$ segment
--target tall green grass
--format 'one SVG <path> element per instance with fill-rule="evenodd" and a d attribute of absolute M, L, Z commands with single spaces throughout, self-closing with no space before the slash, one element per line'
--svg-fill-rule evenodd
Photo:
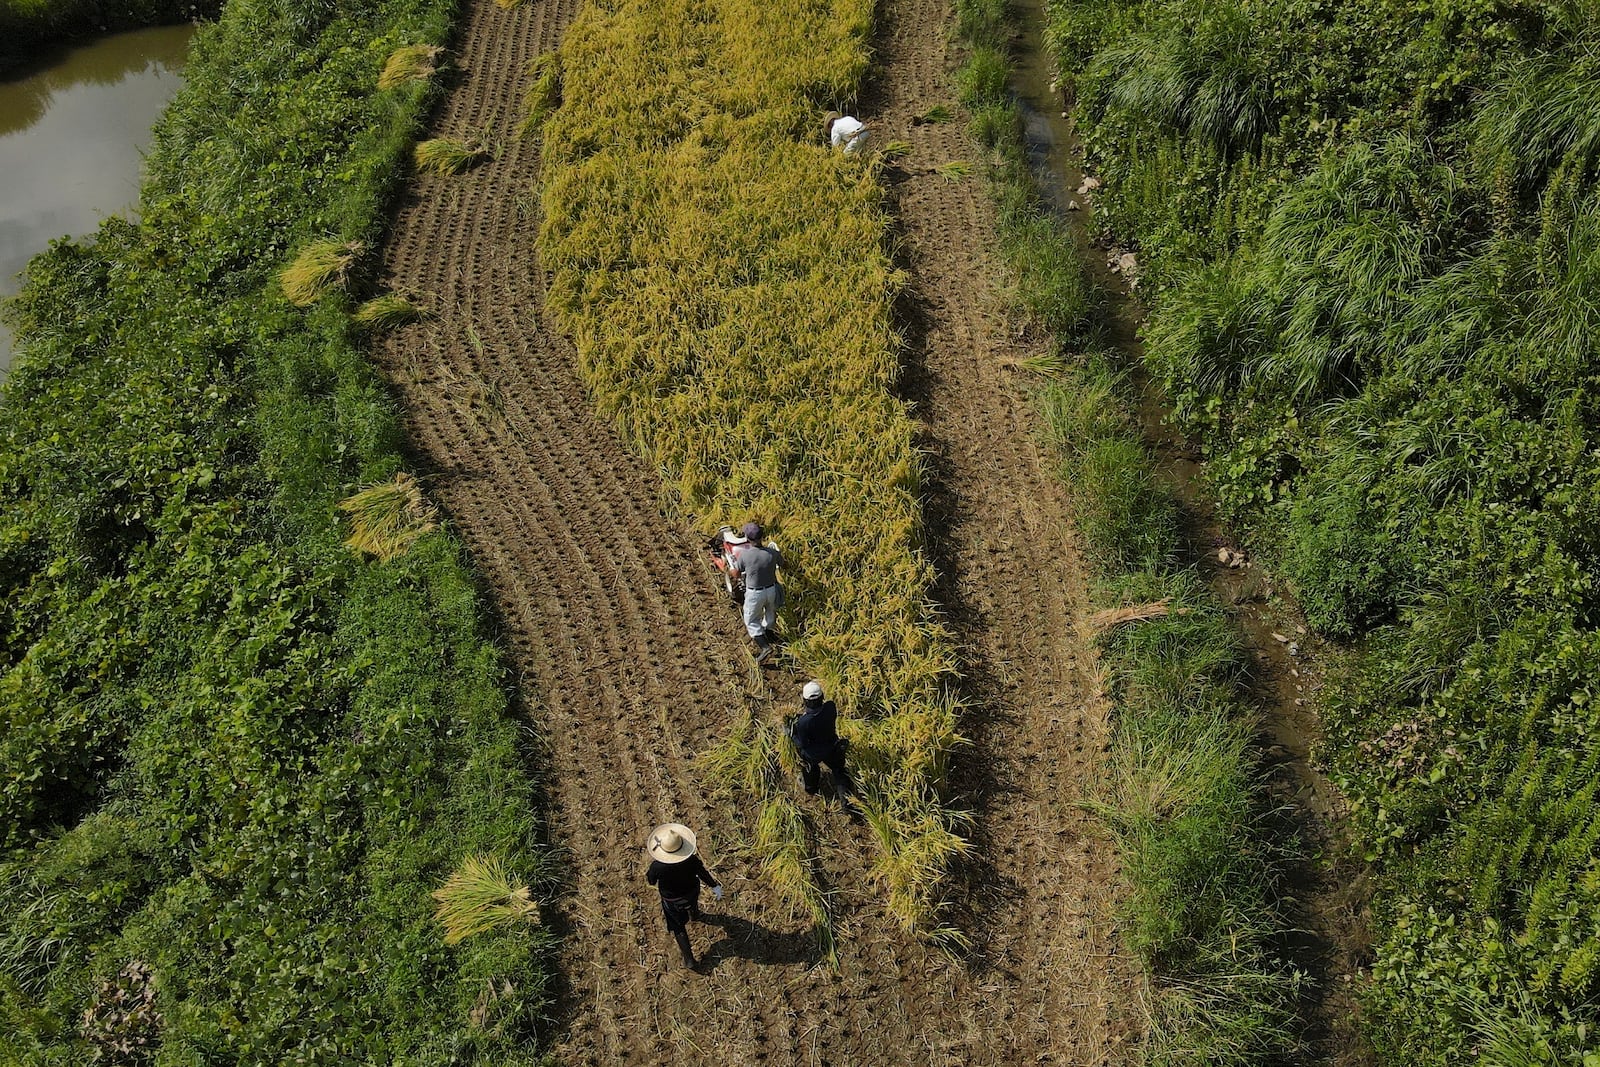
<path fill-rule="evenodd" d="M 1358 653 L 1325 693 L 1329 766 L 1350 797 L 1359 851 L 1375 865 L 1374 954 L 1364 1016 L 1379 1056 L 1392 1063 L 1582 1062 L 1593 1055 L 1600 927 L 1588 873 L 1600 864 L 1585 770 L 1594 752 L 1597 555 L 1594 391 L 1600 322 L 1600 212 L 1596 212 L 1595 21 L 1593 5 L 1557 3 L 1478 10 L 1454 1 L 1414 9 L 1361 0 L 1330 9 L 1297 0 L 1246 9 L 1182 0 L 1104 6 L 1064 0 L 1052 7 L 1062 64 L 1087 72 L 1076 79 L 1081 127 L 1103 186 L 1097 206 L 1120 242 L 1140 244 L 1151 311 L 1146 360 L 1174 397 L 1182 425 L 1201 440 L 1222 509 L 1288 577 L 1311 623 Z M 1260 140 L 1228 138 L 1182 117 L 1192 88 L 1246 72 L 1271 89 L 1270 124 Z M 1164 52 L 1194 60 L 1186 79 L 1170 82 Z M 1195 46 L 1226 39 L 1226 54 Z M 1255 31 L 1235 33 L 1242 11 Z"/>
<path fill-rule="evenodd" d="M 1293 843 L 1268 844 L 1276 829 L 1268 823 L 1255 743 L 1258 725 L 1241 689 L 1246 664 L 1232 624 L 1197 577 L 1174 562 L 1178 532 L 1175 504 L 1150 477 L 1151 457 L 1128 418 L 1118 375 L 1099 359 L 1069 368 L 1040 391 L 1047 430 L 1062 459 L 1061 477 L 1070 490 L 1079 527 L 1096 561 L 1096 600 L 1106 608 L 1167 600 L 1167 614 L 1116 628 L 1103 638 L 1108 692 L 1116 706 L 1107 785 L 1093 803 L 1117 841 L 1131 893 L 1119 910 L 1124 940 L 1144 963 L 1155 987 L 1143 1057 L 1150 1064 L 1263 1064 L 1297 1053 L 1301 975 L 1280 955 L 1286 928 L 1273 888 Z"/>

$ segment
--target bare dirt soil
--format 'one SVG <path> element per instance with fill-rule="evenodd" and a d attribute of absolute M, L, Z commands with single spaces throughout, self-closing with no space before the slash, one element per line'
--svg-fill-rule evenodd
<path fill-rule="evenodd" d="M 713 588 L 694 536 L 658 505 L 659 479 L 592 412 L 567 342 L 546 324 L 536 250 L 538 145 L 516 139 L 527 61 L 556 47 L 578 0 L 530 0 L 508 13 L 487 0 L 469 0 L 455 81 L 429 135 L 499 139 L 503 153 L 460 177 L 416 177 L 399 206 L 385 261 L 385 285 L 422 295 L 439 314 L 385 337 L 374 354 L 403 407 L 416 466 L 474 558 L 548 766 L 550 838 L 571 881 L 552 913 L 565 932 L 560 1013 L 546 1042 L 562 1063 L 1095 1064 L 1124 1062 L 1138 1034 L 1136 968 L 1120 955 L 1110 913 L 1119 878 L 1114 851 L 1079 805 L 1098 775 L 1109 731 L 1076 623 L 1083 613 L 1083 571 L 1064 501 L 1035 442 L 1031 411 L 1006 368 L 1027 355 L 998 306 L 990 208 L 978 180 L 950 183 L 930 168 L 969 153 L 959 125 L 912 124 L 912 118 L 949 99 L 945 0 L 887 0 L 878 41 L 881 63 L 868 118 L 876 136 L 916 146 L 893 196 L 903 225 L 904 262 L 915 278 L 908 398 L 917 405 L 940 471 L 933 507 L 945 604 L 970 662 L 966 730 L 975 740 L 956 783 L 975 815 L 976 858 L 962 874 L 972 953 L 954 959 L 897 931 L 864 874 L 873 852 L 867 831 L 838 808 L 807 807 L 838 919 L 839 969 L 821 962 L 807 925 L 774 898 L 736 848 L 745 814 L 712 797 L 694 759 L 724 737 L 739 713 L 793 703 L 801 679 L 789 669 L 751 671 L 735 612 Z M 698 828 L 708 863 L 730 891 L 707 925 L 690 927 L 703 973 L 682 971 L 643 876 L 647 830 L 671 818 Z"/>

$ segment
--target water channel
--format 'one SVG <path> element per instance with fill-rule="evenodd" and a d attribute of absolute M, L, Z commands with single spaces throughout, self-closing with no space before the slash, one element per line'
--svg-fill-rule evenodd
<path fill-rule="evenodd" d="M 0 79 L 0 299 L 16 294 L 26 262 L 56 237 L 90 234 L 109 214 L 130 212 L 137 206 L 143 157 L 155 120 L 181 84 L 180 74 L 194 27 L 183 25 L 128 32 L 43 54 L 35 64 Z M 12 358 L 11 332 L 0 326 L 0 377 Z"/>

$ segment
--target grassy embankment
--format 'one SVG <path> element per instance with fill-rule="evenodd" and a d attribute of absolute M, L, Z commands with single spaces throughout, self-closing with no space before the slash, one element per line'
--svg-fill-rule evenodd
<path fill-rule="evenodd" d="M 303 309 L 287 302 L 277 274 L 295 249 L 323 239 L 374 246 L 413 138 L 437 90 L 426 76 L 377 89 L 378 74 L 397 45 L 442 40 L 456 13 L 448 0 L 236 2 L 197 37 L 184 88 L 158 127 L 138 226 L 110 219 L 91 242 L 58 244 L 36 260 L 13 314 L 24 345 L 5 390 L 0 433 L 0 936 L 0 1061 L 34 1064 L 169 1062 L 532 1063 L 531 1039 L 545 999 L 547 935 L 519 919 L 447 947 L 430 896 L 471 853 L 489 853 L 515 881 L 543 880 L 521 726 L 508 716 L 500 660 L 481 632 L 475 593 L 454 540 L 427 525 L 404 480 L 353 503 L 355 531 L 400 516 L 374 547 L 403 550 L 381 563 L 351 552 L 338 504 L 360 485 L 387 482 L 399 472 L 401 439 L 389 400 L 363 355 L 350 295 L 328 276 L 319 301 Z M 460 890 L 493 909 L 492 865 Z"/>
<path fill-rule="evenodd" d="M 882 848 L 873 870 L 900 921 L 927 934 L 938 930 L 939 881 L 952 856 L 964 848 L 939 792 L 956 738 L 953 651 L 927 600 L 931 573 L 921 554 L 920 464 L 911 419 L 890 392 L 899 370 L 890 307 L 899 282 L 885 252 L 885 218 L 873 163 L 829 153 L 818 140 L 823 112 L 851 100 L 868 62 L 869 0 L 811 4 L 785 0 L 630 0 L 586 8 L 568 34 L 559 59 L 559 106 L 545 123 L 543 251 L 554 273 L 549 303 L 577 346 L 582 369 L 602 412 L 661 469 L 671 492 L 705 529 L 754 514 L 765 522 L 791 561 L 785 622 L 793 660 L 839 699 L 866 810 Z M 785 747 L 775 721 L 745 722 L 720 753 L 713 774 L 761 799 L 754 844 L 775 882 L 826 925 L 805 825 L 778 770 Z M 546 65 L 545 95 L 556 93 L 556 67 Z"/>
<path fill-rule="evenodd" d="M 1600 319 L 1600 111 L 1600 23 L 1591 4 L 1535 1 L 1401 5 L 1365 0 L 1335 6 L 1292 0 L 1253 5 L 1166 0 L 1105 4 L 1057 0 L 1051 26 L 1060 67 L 1072 77 L 1092 164 L 1105 180 L 1101 206 L 1114 234 L 1139 244 L 1150 308 L 1146 360 L 1208 452 L 1208 473 L 1225 513 L 1274 556 L 1315 627 L 1352 649 L 1324 699 L 1328 762 L 1353 802 L 1359 845 L 1377 869 L 1374 960 L 1365 990 L 1372 1039 L 1385 1063 L 1593 1064 L 1600 1061 L 1595 1005 L 1600 993 L 1600 730 L 1594 682 L 1600 675 L 1600 451 L 1597 447 Z"/>
<path fill-rule="evenodd" d="M 1176 505 L 1150 474 L 1153 462 L 1133 416 L 1132 401 L 1109 357 L 1093 353 L 1106 313 L 1066 224 L 1044 206 L 1027 167 L 1020 115 L 1008 86 L 1010 29 L 1003 1 L 962 0 L 956 14 L 972 51 L 956 78 L 958 94 L 972 113 L 971 133 L 991 152 L 987 171 L 997 207 L 1002 252 L 1016 273 L 1018 302 L 1053 336 L 1053 350 L 1029 364 L 1045 377 L 1037 398 L 1094 565 L 1094 601 L 1103 610 L 1167 600 L 1167 614 L 1111 629 L 1102 639 L 1110 695 L 1115 705 L 1109 779 L 1093 802 L 1118 843 L 1131 893 L 1119 916 L 1124 941 L 1144 964 L 1150 985 L 1145 1063 L 1260 1064 L 1295 1050 L 1298 975 L 1278 954 L 1286 928 L 1272 893 L 1285 845 L 1271 846 L 1254 742 L 1257 722 L 1240 686 L 1246 662 L 1233 627 L 1198 577 L 1177 561 L 1179 531 Z"/>
<path fill-rule="evenodd" d="M 168 24 L 213 17 L 220 7 L 220 0 L 119 0 L 113 3 L 105 0 L 0 0 L 0 74 L 26 63 L 52 43 L 142 27 Z"/>

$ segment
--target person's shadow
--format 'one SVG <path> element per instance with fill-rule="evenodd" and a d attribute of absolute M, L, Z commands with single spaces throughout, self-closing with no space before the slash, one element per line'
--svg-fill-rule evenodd
<path fill-rule="evenodd" d="M 789 933 L 775 932 L 743 918 L 723 913 L 708 913 L 703 916 L 703 923 L 721 928 L 722 937 L 701 952 L 701 972 L 710 973 L 725 959 L 742 958 L 761 964 L 814 966 L 822 962 L 824 955 L 814 931 L 808 928 Z"/>

